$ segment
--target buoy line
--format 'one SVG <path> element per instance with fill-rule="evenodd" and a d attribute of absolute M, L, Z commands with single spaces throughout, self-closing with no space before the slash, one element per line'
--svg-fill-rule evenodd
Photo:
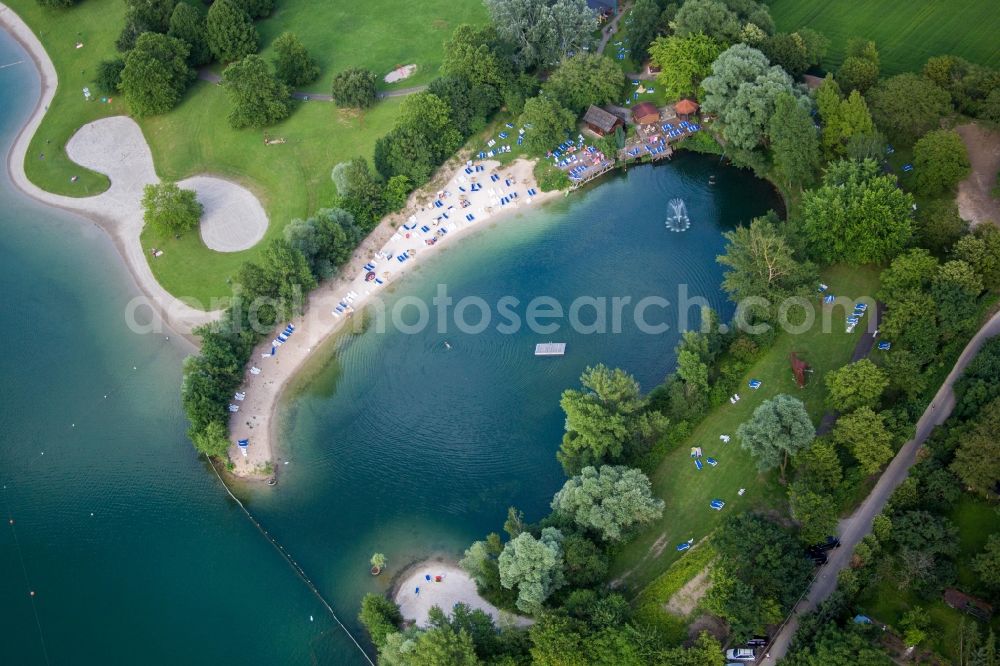
<path fill-rule="evenodd" d="M 21 566 L 24 579 L 29 591 L 29 596 L 38 632 L 43 655 L 46 664 L 51 664 L 43 631 L 37 609 L 35 597 L 35 591 L 31 589 L 31 585 L 15 525 L 15 521 L 9 507 L 9 503 L 6 483 L 3 483 L 3 489 L 5 510 L 15 546 Z"/>
<path fill-rule="evenodd" d="M 376 666 L 357 640 L 340 619 L 330 604 L 321 593 L 302 568 L 291 556 L 289 552 L 271 535 L 249 511 L 239 498 L 235 496 L 213 463 L 209 461 L 214 472 L 227 493 L 237 504 L 250 521 L 279 553 L 302 580 L 310 591 L 318 598 L 331 616 L 361 653 L 371 666 Z"/>

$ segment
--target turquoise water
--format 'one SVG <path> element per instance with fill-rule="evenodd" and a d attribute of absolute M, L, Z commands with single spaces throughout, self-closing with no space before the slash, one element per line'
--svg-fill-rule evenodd
<path fill-rule="evenodd" d="M 178 393 L 181 363 L 188 350 L 162 337 L 133 335 L 124 325 L 124 306 L 135 293 L 124 267 L 104 234 L 77 219 L 33 203 L 13 192 L 5 171 L 0 180 L 0 327 L 6 334 L 0 361 L 0 497 L 0 664 L 14 666 L 44 664 L 276 664 L 351 663 L 354 657 L 320 605 L 222 491 L 213 473 L 197 459 L 187 438 Z M 37 75 L 26 63 L 0 70 L 0 149 L 4 155 L 38 95 Z M 28 57 L 0 30 L 0 65 Z"/>
<path fill-rule="evenodd" d="M 111 244 L 97 229 L 68 215 L 41 207 L 14 193 L 5 174 L 0 180 L 0 326 L 8 333 L 0 367 L 0 510 L 16 522 L 0 532 L 0 664 L 91 663 L 363 664 L 363 660 L 307 589 L 233 504 L 187 441 L 178 395 L 181 363 L 188 350 L 162 337 L 133 335 L 124 327 L 124 305 L 136 293 Z M 393 572 L 426 555 L 457 556 L 470 541 L 501 527 L 507 505 L 515 504 L 537 519 L 563 478 L 554 456 L 564 427 L 557 399 L 588 364 L 602 362 L 627 369 L 649 390 L 672 368 L 676 329 L 657 335 L 639 333 L 626 315 L 622 334 L 588 335 L 564 328 L 551 334 L 501 333 L 492 326 L 478 335 L 430 329 L 416 334 L 368 330 L 315 355 L 325 365 L 284 408 L 279 486 L 241 488 L 249 507 L 296 558 L 353 631 L 360 595 L 388 587 Z M 505 220 L 430 259 L 387 298 L 389 309 L 403 297 L 428 300 L 443 283 L 456 300 L 473 294 L 494 305 L 501 296 L 551 296 L 566 307 L 574 297 L 661 296 L 675 302 L 679 282 L 724 312 L 729 308 L 718 291 L 720 232 L 777 204 L 770 188 L 742 173 L 721 168 L 713 158 L 683 155 L 667 166 L 638 168 L 527 216 Z M 0 69 L 0 140 L 4 153 L 38 94 L 37 76 L 27 64 Z M 667 200 L 683 196 L 694 224 L 686 233 L 670 234 L 663 229 Z M 567 341 L 567 356 L 540 360 L 531 355 L 535 342 Z M 373 579 L 367 572 L 367 558 L 377 549 L 389 555 L 389 575 Z M 27 58 L 0 32 L 0 64 Z M 675 320 L 652 308 L 649 320 Z"/>
<path fill-rule="evenodd" d="M 672 329 L 657 335 L 641 333 L 626 315 L 620 334 L 584 334 L 564 326 L 552 334 L 538 334 L 526 329 L 508 335 L 496 330 L 497 319 L 483 333 L 439 332 L 435 325 L 415 334 L 374 329 L 338 341 L 335 349 L 317 353 L 328 365 L 304 385 L 283 411 L 278 487 L 247 490 L 251 505 L 341 607 L 350 607 L 365 592 L 386 589 L 389 579 L 360 576 L 372 551 L 387 554 L 390 573 L 427 556 L 457 557 L 472 540 L 502 527 L 508 505 L 518 506 L 533 521 L 546 513 L 549 500 L 565 479 L 555 457 L 565 424 L 558 397 L 565 388 L 576 386 L 584 367 L 601 362 L 630 371 L 648 391 L 675 366 L 676 315 L 650 310 L 649 321 L 669 320 Z M 523 304 L 538 296 L 552 296 L 567 310 L 576 297 L 662 296 L 675 303 L 680 283 L 727 316 L 732 309 L 720 292 L 721 271 L 715 259 L 725 245 L 721 232 L 778 204 L 765 184 L 737 171 L 721 168 L 715 158 L 682 154 L 671 165 L 641 167 L 523 217 L 504 220 L 427 261 L 386 300 L 387 312 L 404 299 L 429 302 L 443 284 L 455 302 L 472 295 L 494 305 L 503 296 L 514 296 Z M 693 224 L 686 233 L 670 233 L 663 227 L 668 200 L 683 197 Z M 536 358 L 533 345 L 547 341 L 567 341 L 567 354 L 560 358 Z M 413 306 L 404 311 L 410 325 L 419 319 Z M 590 323 L 593 311 L 585 311 L 580 319 Z M 480 316 L 471 311 L 466 321 L 476 323 Z M 717 185 L 708 185 L 709 175 L 717 175 Z"/>

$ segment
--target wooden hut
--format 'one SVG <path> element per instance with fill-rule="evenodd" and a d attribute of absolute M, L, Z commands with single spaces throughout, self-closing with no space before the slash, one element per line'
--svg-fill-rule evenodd
<path fill-rule="evenodd" d="M 682 99 L 673 106 L 678 118 L 686 121 L 696 114 L 699 108 L 699 105 L 693 101 L 688 99 Z"/>
<path fill-rule="evenodd" d="M 606 136 L 614 133 L 617 128 L 623 125 L 622 120 L 618 117 L 607 111 L 591 104 L 583 118 L 584 122 L 590 130 L 601 136 Z"/>
<path fill-rule="evenodd" d="M 633 107 L 632 112 L 632 118 L 634 123 L 641 125 L 657 123 L 660 119 L 660 114 L 658 109 L 652 102 L 640 102 Z"/>

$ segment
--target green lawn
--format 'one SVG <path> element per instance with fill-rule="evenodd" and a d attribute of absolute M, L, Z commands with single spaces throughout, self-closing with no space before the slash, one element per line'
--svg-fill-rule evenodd
<path fill-rule="evenodd" d="M 443 43 L 457 26 L 464 23 L 479 24 L 487 22 L 487 13 L 481 0 L 425 0 L 416 4 L 392 0 L 367 0 L 363 2 L 339 2 L 308 0 L 279 0 L 273 15 L 259 24 L 265 56 L 271 56 L 269 45 L 284 31 L 294 32 L 321 66 L 320 79 L 309 87 L 310 91 L 328 93 L 334 73 L 352 66 L 365 67 L 375 72 L 380 82 L 385 74 L 400 65 L 418 64 L 416 75 L 387 88 L 412 86 L 429 82 L 436 75 L 442 61 Z"/>
<path fill-rule="evenodd" d="M 200 81 L 191 88 L 178 108 L 165 115 L 140 121 L 160 177 L 179 180 L 195 174 L 210 173 L 237 180 L 258 194 L 271 220 L 266 239 L 276 236 L 291 219 L 306 215 L 329 202 L 334 190 L 328 174 L 335 163 L 360 155 L 371 157 L 375 140 L 391 128 L 401 100 L 391 99 L 360 115 L 322 102 L 300 103 L 289 120 L 267 130 L 269 136 L 286 138 L 284 145 L 265 146 L 260 130 L 234 131 L 227 125 L 228 102 L 220 87 Z M 81 88 L 90 86 L 99 61 L 116 56 L 113 43 L 121 27 L 124 5 L 118 0 L 88 0 L 68 10 L 56 11 L 41 8 L 35 0 L 9 0 L 9 4 L 38 33 L 60 76 L 58 91 L 29 149 L 26 170 L 29 178 L 45 190 L 72 196 L 89 196 L 107 189 L 107 178 L 77 166 L 66 157 L 63 147 L 79 127 L 100 117 L 128 113 L 121 100 L 85 102 Z M 165 249 L 164 256 L 151 263 L 154 274 L 169 292 L 208 308 L 211 298 L 226 297 L 230 292 L 227 281 L 243 261 L 255 258 L 261 246 L 241 253 L 219 253 L 208 250 L 194 233 L 177 240 L 157 238 L 149 231 L 143 237 L 144 246 Z M 342 65 L 369 64 L 370 49 L 346 49 L 337 56 Z M 440 52 L 440 39 L 425 32 L 409 41 L 423 44 L 424 54 Z M 398 0 L 384 0 L 376 5 L 389 24 L 389 4 L 407 8 Z M 378 14 L 372 6 L 364 5 L 364 13 Z M 306 3 L 289 0 L 290 8 Z M 366 29 L 381 30 L 372 23 Z"/>
<path fill-rule="evenodd" d="M 748 418 L 759 404 L 779 393 L 788 393 L 803 400 L 816 424 L 825 412 L 823 375 L 849 362 L 855 345 L 862 333 L 860 326 L 853 334 L 845 334 L 843 327 L 844 313 L 838 309 L 833 315 L 832 332 L 824 333 L 819 323 L 802 334 L 781 333 L 773 346 L 744 379 L 757 378 L 764 383 L 758 391 L 740 390 L 742 400 L 735 405 L 727 403 L 712 411 L 685 442 L 667 455 L 651 477 L 655 494 L 666 501 L 666 509 L 662 518 L 625 546 L 612 564 L 612 576 L 622 578 L 627 588 L 634 592 L 641 590 L 681 555 L 674 549 L 677 544 L 690 538 L 700 539 L 716 527 L 725 514 L 755 508 L 785 510 L 785 490 L 777 483 L 777 473 L 759 475 L 750 456 L 740 448 L 735 438 L 727 445 L 718 440 L 721 434 L 734 435 L 737 427 Z M 823 280 L 836 295 L 854 298 L 871 295 L 876 291 L 879 268 L 838 267 L 823 271 Z M 789 367 L 789 354 L 794 351 L 814 369 L 804 390 L 796 387 Z M 696 470 L 689 455 L 691 446 L 702 446 L 704 455 L 719 459 L 719 466 Z M 711 511 L 708 504 L 714 497 L 726 500 L 726 507 L 720 512 Z M 741 487 L 748 490 L 742 498 L 736 493 Z"/>
<path fill-rule="evenodd" d="M 831 39 L 831 49 L 823 65 L 828 69 L 835 69 L 842 60 L 848 40 L 853 37 L 861 37 L 874 40 L 881 55 L 882 73 L 891 75 L 905 71 L 918 71 L 929 57 L 945 54 L 953 54 L 984 65 L 1000 68 L 1000 41 L 996 36 L 997 4 L 988 0 L 885 0 L 862 2 L 855 0 L 771 0 L 770 11 L 779 31 L 791 31 L 803 27 L 816 29 Z"/>

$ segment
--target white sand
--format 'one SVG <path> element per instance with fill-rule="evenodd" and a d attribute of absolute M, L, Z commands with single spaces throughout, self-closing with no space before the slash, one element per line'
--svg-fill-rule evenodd
<path fill-rule="evenodd" d="M 384 81 L 391 84 L 410 77 L 417 71 L 417 64 L 412 64 L 396 68 L 384 77 Z"/>
<path fill-rule="evenodd" d="M 484 171 L 465 174 L 465 163 L 445 165 L 439 173 L 446 174 L 413 196 L 405 212 L 388 218 L 364 241 L 340 276 L 324 284 L 310 295 L 304 315 L 293 319 L 296 331 L 277 351 L 276 357 L 264 358 L 271 350 L 272 336 L 254 350 L 250 365 L 262 369 L 256 376 L 247 369 L 241 391 L 246 392 L 246 400 L 238 403 L 241 410 L 230 419 L 231 442 L 229 454 L 238 476 L 264 476 L 265 464 L 271 460 L 277 470 L 286 462 L 273 457 L 277 446 L 276 413 L 281 393 L 288 382 L 313 356 L 313 350 L 353 318 L 349 315 L 335 316 L 332 312 L 339 302 L 346 302 L 349 292 L 356 294 L 350 305 L 356 312 L 421 262 L 471 231 L 502 219 L 511 224 L 510 213 L 529 211 L 547 200 L 561 196 L 561 192 L 537 193 L 529 205 L 528 188 L 538 189 L 533 176 L 533 161 L 518 160 L 501 170 L 497 161 L 476 162 L 485 167 Z M 376 273 L 384 285 L 366 281 L 363 266 L 368 260 L 377 262 Z M 451 193 L 442 200 L 443 208 L 420 204 L 439 191 Z M 517 192 L 518 197 L 507 206 L 493 205 L 501 193 Z M 460 187 L 465 187 L 470 206 L 461 208 L 459 203 Z M 243 456 L 235 442 L 241 439 L 250 439 L 247 455 Z M 396 256 L 415 248 L 417 254 L 401 264 Z M 473 176 L 484 188 L 474 193 L 469 190 Z M 398 231 L 402 224 L 410 224 L 413 217 L 417 227 L 412 231 Z M 494 171 L 503 177 L 499 183 L 492 182 L 489 177 Z M 434 246 L 426 246 L 425 239 L 440 237 Z M 476 220 L 469 222 L 464 217 L 471 212 Z M 447 213 L 450 219 L 435 220 L 443 213 Z M 449 232 L 442 237 L 437 234 L 442 227 Z M 513 185 L 505 186 L 505 179 L 510 179 Z M 425 225 L 429 232 L 419 231 Z"/>
<path fill-rule="evenodd" d="M 108 190 L 94 197 L 80 198 L 57 195 L 42 190 L 29 181 L 24 170 L 25 159 L 42 159 L 36 155 L 26 156 L 29 144 L 55 94 L 57 77 L 53 64 L 38 39 L 26 24 L 6 5 L 0 4 L 0 23 L 31 55 L 41 76 L 41 96 L 31 116 L 17 137 L 7 159 L 8 170 L 16 187 L 38 201 L 85 216 L 105 231 L 111 237 L 142 293 L 154 311 L 169 327 L 189 337 L 193 328 L 218 318 L 221 312 L 206 312 L 189 306 L 163 289 L 153 275 L 140 242 L 140 235 L 143 227 L 141 201 L 143 186 L 158 182 L 149 148 L 138 125 L 129 118 L 121 116 L 101 119 L 81 127 L 65 146 L 68 157 L 80 165 L 108 176 L 111 182 Z M 243 215 L 244 208 L 240 207 L 235 212 Z M 208 189 L 210 196 L 217 186 Z"/>
<path fill-rule="evenodd" d="M 250 249 L 262 239 L 267 229 L 268 221 L 265 211 L 257 198 L 246 188 L 230 181 L 210 176 L 197 176 L 178 182 L 181 188 L 195 190 L 197 198 L 204 208 L 200 224 L 201 237 L 207 248 L 221 252 L 234 252 Z"/>
<path fill-rule="evenodd" d="M 404 619 L 415 622 L 418 627 L 425 627 L 428 623 L 428 614 L 432 606 L 437 606 L 449 614 L 456 603 L 464 603 L 473 609 L 479 609 L 490 615 L 497 626 L 530 626 L 533 620 L 500 610 L 488 602 L 479 595 L 475 583 L 464 570 L 456 566 L 437 561 L 427 561 L 414 566 L 410 574 L 400 582 L 394 600 L 399 606 Z M 435 577 L 441 575 L 441 582 L 436 582 Z M 425 578 L 430 575 L 430 582 Z M 419 588 L 419 594 L 415 591 Z"/>

